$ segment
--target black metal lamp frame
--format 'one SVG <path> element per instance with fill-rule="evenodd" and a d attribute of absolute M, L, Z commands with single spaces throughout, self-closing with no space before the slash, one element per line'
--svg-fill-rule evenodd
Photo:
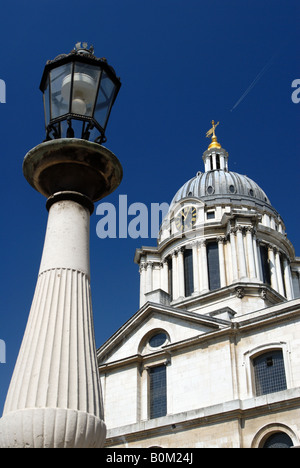
<path fill-rule="evenodd" d="M 99 135 L 94 141 L 101 144 L 107 140 L 105 134 L 107 124 L 110 116 L 111 110 L 121 86 L 121 83 L 114 70 L 107 62 L 106 58 L 96 58 L 93 53 L 93 48 L 88 49 L 84 49 L 75 49 L 67 55 L 65 54 L 60 55 L 53 60 L 47 61 L 41 81 L 40 89 L 43 93 L 44 99 L 44 107 L 46 127 L 46 140 L 62 138 L 62 123 L 66 122 L 68 127 L 65 133 L 65 138 L 71 138 L 78 137 L 82 139 L 89 140 L 91 131 L 95 128 L 99 131 Z M 95 66 L 99 68 L 100 76 L 98 81 L 97 88 L 93 105 L 93 109 L 90 116 L 75 113 L 71 111 L 72 101 L 71 97 L 73 91 L 75 63 L 82 63 Z M 47 87 L 47 79 L 53 69 L 63 66 L 68 63 L 71 63 L 71 83 L 69 105 L 68 112 L 53 119 L 49 118 L 49 122 L 47 122 L 45 95 L 45 91 Z M 102 125 L 94 118 L 97 101 L 103 75 L 103 71 L 114 84 L 114 94 L 111 99 L 108 106 L 104 123 Z M 75 134 L 72 124 L 73 120 L 82 122 L 81 132 L 80 137 Z M 50 110 L 49 114 L 51 117 L 51 81 L 49 78 L 49 101 L 48 105 Z"/>

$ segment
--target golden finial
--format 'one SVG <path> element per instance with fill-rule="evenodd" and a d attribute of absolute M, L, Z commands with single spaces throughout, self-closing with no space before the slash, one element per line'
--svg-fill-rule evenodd
<path fill-rule="evenodd" d="M 212 141 L 208 147 L 208 149 L 215 147 L 217 148 L 221 148 L 221 145 L 218 143 L 217 138 L 215 134 L 215 128 L 219 125 L 219 121 L 216 125 L 213 119 L 212 121 L 212 128 L 206 133 L 206 137 L 210 137 L 208 136 L 212 135 Z"/>

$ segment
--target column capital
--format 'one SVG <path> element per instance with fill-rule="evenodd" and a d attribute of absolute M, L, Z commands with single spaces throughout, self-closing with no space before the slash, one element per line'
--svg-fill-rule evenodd
<path fill-rule="evenodd" d="M 246 234 L 248 233 L 252 233 L 250 234 L 254 235 L 256 234 L 256 228 L 252 226 L 246 226 L 245 228 Z"/>
<path fill-rule="evenodd" d="M 237 225 L 236 228 L 235 227 L 237 233 L 240 232 L 243 234 L 245 234 L 246 228 L 246 227 L 241 225 Z"/>
<path fill-rule="evenodd" d="M 141 264 L 140 262 L 139 269 L 140 274 L 141 272 L 146 270 L 146 264 L 147 263 L 143 262 Z"/>

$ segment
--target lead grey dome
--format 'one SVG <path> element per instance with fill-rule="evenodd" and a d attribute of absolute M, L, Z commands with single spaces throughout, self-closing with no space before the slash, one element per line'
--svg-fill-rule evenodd
<path fill-rule="evenodd" d="M 236 199 L 240 204 L 242 200 L 249 203 L 268 205 L 271 206 L 271 203 L 265 192 L 259 187 L 257 183 L 245 175 L 243 175 L 225 170 L 214 170 L 203 173 L 199 171 L 194 178 L 189 180 L 178 190 L 171 203 L 176 203 L 185 198 L 190 197 L 195 197 L 207 202 L 212 200 L 217 201 L 221 199 L 230 199 L 233 203 Z"/>

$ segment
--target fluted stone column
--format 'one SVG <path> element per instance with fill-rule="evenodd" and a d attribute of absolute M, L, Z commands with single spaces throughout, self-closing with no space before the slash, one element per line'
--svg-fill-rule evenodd
<path fill-rule="evenodd" d="M 106 430 L 103 420 L 100 385 L 96 357 L 90 289 L 89 244 L 89 210 L 78 203 L 70 200 L 63 200 L 54 203 L 50 209 L 43 253 L 35 292 L 28 322 L 8 393 L 0 426 L 0 443 L 2 447 L 56 447 L 101 447 L 104 442 Z"/>
<path fill-rule="evenodd" d="M 177 253 L 178 252 L 174 251 L 172 253 L 172 276 L 173 294 L 172 300 L 174 300 L 178 299 L 179 295 L 178 282 L 178 277 L 177 258 Z"/>
<path fill-rule="evenodd" d="M 198 251 L 198 243 L 197 241 L 193 241 L 192 245 L 193 259 L 193 270 L 194 286 L 194 290 L 193 295 L 195 295 L 199 294 L 199 278 Z"/>
<path fill-rule="evenodd" d="M 217 238 L 218 244 L 219 261 L 220 275 L 220 287 L 225 287 L 226 285 L 226 271 L 225 266 L 224 247 L 225 237 L 221 236 Z"/>
<path fill-rule="evenodd" d="M 168 293 L 169 293 L 168 288 L 168 264 L 166 260 L 164 260 L 162 264 L 161 271 L 161 289 Z"/>
<path fill-rule="evenodd" d="M 145 302 L 146 282 L 146 265 L 143 261 L 142 263 L 141 261 L 139 270 L 140 274 L 140 308 Z"/>
<path fill-rule="evenodd" d="M 292 280 L 290 266 L 288 261 L 286 257 L 283 258 L 284 276 L 284 280 L 286 292 L 286 296 L 288 300 L 292 300 L 294 297 L 292 284 Z"/>
<path fill-rule="evenodd" d="M 146 291 L 147 293 L 152 291 L 153 277 L 153 273 L 152 271 L 153 267 L 153 263 L 148 261 L 146 265 Z"/>
<path fill-rule="evenodd" d="M 248 262 L 249 274 L 250 279 L 254 279 L 257 278 L 256 271 L 255 261 L 255 257 L 253 245 L 253 235 L 255 231 L 254 231 L 253 227 L 247 227 L 246 230 L 247 253 Z"/>
<path fill-rule="evenodd" d="M 275 262 L 277 278 L 278 286 L 278 291 L 283 297 L 285 294 L 283 280 L 282 270 L 281 266 L 280 255 L 279 251 L 276 248 L 275 255 Z"/>
<path fill-rule="evenodd" d="M 275 260 L 274 247 L 270 245 L 268 247 L 268 256 L 270 268 L 271 282 L 271 284 L 272 288 L 278 291 L 278 284 L 276 270 Z"/>
<path fill-rule="evenodd" d="M 205 292 L 209 291 L 208 269 L 207 257 L 206 242 L 206 241 L 201 239 L 200 244 L 200 292 L 204 293 Z"/>
<path fill-rule="evenodd" d="M 237 256 L 236 248 L 235 233 L 236 232 L 235 228 L 232 228 L 229 233 L 230 237 L 231 258 L 232 262 L 232 281 L 234 282 L 238 280 L 238 275 Z"/>
<path fill-rule="evenodd" d="M 243 235 L 243 230 L 242 226 L 237 226 L 236 236 L 237 236 L 238 261 L 239 271 L 239 275 L 240 279 L 244 279 L 247 277 L 246 262 L 244 246 Z"/>
<path fill-rule="evenodd" d="M 178 293 L 180 298 L 182 298 L 185 296 L 184 285 L 184 260 L 183 249 L 180 248 L 178 251 L 177 257 L 178 277 Z"/>
<path fill-rule="evenodd" d="M 98 144 L 83 140 L 69 138 L 47 141 L 34 148 L 26 155 L 23 165 L 24 176 L 33 187 L 47 198 L 48 220 L 43 252 L 34 296 L 24 336 L 8 392 L 0 425 L 0 448 L 98 448 L 104 445 L 106 430 L 103 420 L 102 401 L 96 354 L 90 289 L 89 224 L 94 202 L 104 197 L 116 189 L 122 178 L 122 168 L 117 158 L 106 148 Z"/>
<path fill-rule="evenodd" d="M 262 281 L 262 273 L 261 268 L 262 270 L 261 263 L 260 252 L 259 245 L 257 241 L 256 235 L 256 231 L 254 229 L 253 234 L 253 248 L 255 264 L 256 276 L 258 281 Z"/>

